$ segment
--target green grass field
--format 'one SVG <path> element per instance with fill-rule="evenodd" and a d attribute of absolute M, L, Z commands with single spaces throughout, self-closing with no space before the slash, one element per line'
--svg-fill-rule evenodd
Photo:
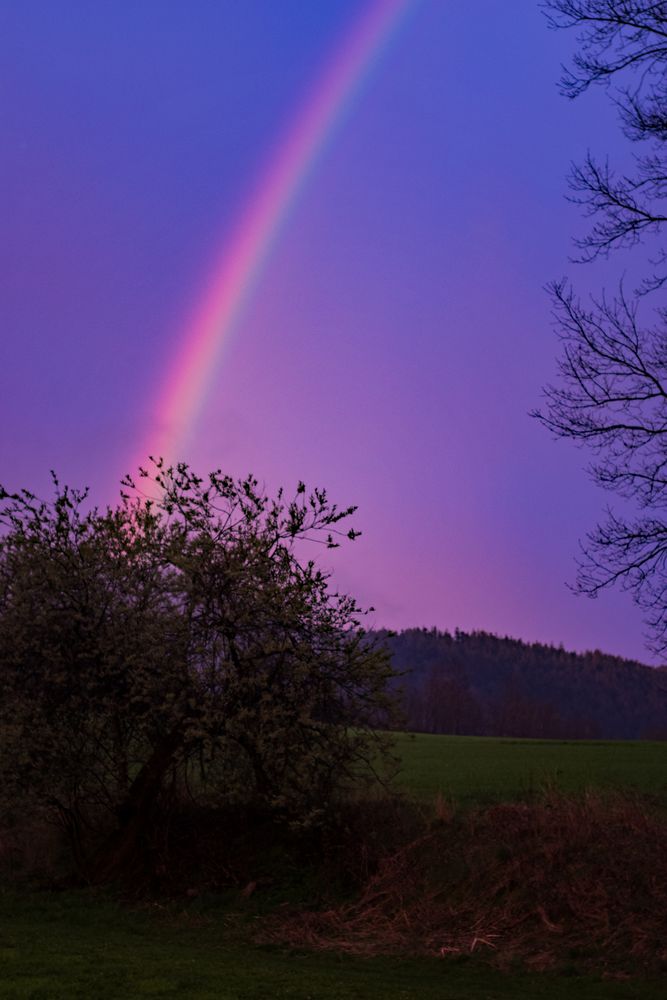
<path fill-rule="evenodd" d="M 248 945 L 243 941 L 245 929 L 225 909 L 211 910 L 207 922 L 165 912 L 141 913 L 119 908 L 110 901 L 90 895 L 69 893 L 23 897 L 0 894 L 0 997 L 15 1000 L 133 1000 L 147 997 L 186 1000 L 564 1000 L 664 1000 L 664 981 L 614 982 L 589 978 L 498 972 L 474 961 L 404 960 L 393 958 L 353 959 L 326 953 L 297 953 Z"/>
<path fill-rule="evenodd" d="M 439 793 L 458 802 L 471 804 L 520 798 L 553 785 L 566 792 L 576 792 L 588 788 L 633 790 L 667 799 L 667 742 L 557 741 L 399 734 L 397 738 L 397 751 L 403 763 L 397 784 L 409 794 L 425 800 L 432 799 Z"/>
<path fill-rule="evenodd" d="M 147 997 L 198 1000 L 402 1000 L 600 1000 L 663 1000 L 665 981 L 614 981 L 578 976 L 495 971 L 474 958 L 455 960 L 382 958 L 355 959 L 328 953 L 304 953 L 250 944 L 258 906 L 243 902 L 237 893 L 222 899 L 198 900 L 181 910 L 158 905 L 140 911 L 117 905 L 106 896 L 92 893 L 18 893 L 0 891 L 0 997 L 18 1000 L 130 1000 Z M 465 804 L 522 797 L 552 782 L 569 791 L 587 787 L 632 788 L 665 797 L 667 768 L 667 744 L 527 741 L 403 735 L 397 741 L 403 764 L 400 780 L 403 789 L 425 801 L 439 793 Z"/>

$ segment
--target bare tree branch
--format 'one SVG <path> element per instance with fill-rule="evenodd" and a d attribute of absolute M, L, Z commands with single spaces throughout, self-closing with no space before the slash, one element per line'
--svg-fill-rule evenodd
<path fill-rule="evenodd" d="M 614 584 L 629 591 L 644 612 L 652 648 L 659 653 L 667 652 L 667 307 L 654 308 L 652 322 L 640 322 L 640 311 L 647 312 L 646 292 L 660 293 L 667 282 L 667 250 L 660 243 L 667 212 L 667 3 L 644 0 L 547 0 L 543 5 L 550 27 L 575 29 L 579 46 L 572 65 L 561 77 L 561 91 L 576 98 L 595 83 L 609 87 L 626 138 L 648 149 L 635 157 L 635 172 L 619 174 L 589 152 L 583 164 L 573 166 L 569 181 L 571 197 L 593 221 L 590 231 L 576 243 L 582 262 L 607 257 L 612 250 L 634 247 L 649 238 L 657 242 L 651 270 L 630 298 L 621 287 L 613 299 L 603 294 L 585 307 L 564 280 L 549 286 L 561 349 L 557 382 L 544 388 L 545 406 L 533 414 L 558 438 L 568 438 L 589 449 L 593 456 L 589 469 L 594 481 L 623 500 L 623 514 L 608 509 L 605 518 L 588 535 L 582 547 L 576 590 L 594 597 Z"/>

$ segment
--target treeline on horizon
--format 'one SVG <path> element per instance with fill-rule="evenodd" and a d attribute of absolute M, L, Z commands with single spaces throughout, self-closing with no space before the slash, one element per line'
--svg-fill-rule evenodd
<path fill-rule="evenodd" d="M 391 652 L 393 668 L 401 675 L 394 682 L 401 693 L 408 731 L 440 734 L 553 739 L 667 739 L 667 671 L 596 651 L 577 654 L 558 647 L 501 637 L 481 631 L 449 633 L 427 628 L 413 628 L 394 634 L 382 629 L 371 634 L 382 639 Z"/>

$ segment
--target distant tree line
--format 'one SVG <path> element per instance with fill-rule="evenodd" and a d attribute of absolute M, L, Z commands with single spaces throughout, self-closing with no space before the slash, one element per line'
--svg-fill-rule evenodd
<path fill-rule="evenodd" d="M 401 689 L 408 730 L 419 732 L 537 738 L 574 739 L 667 739 L 667 669 L 654 668 L 596 651 L 576 654 L 559 647 L 528 643 L 483 632 L 447 632 L 415 628 L 396 634 L 377 632 L 391 651 L 393 668 L 402 675 L 393 683 Z"/>

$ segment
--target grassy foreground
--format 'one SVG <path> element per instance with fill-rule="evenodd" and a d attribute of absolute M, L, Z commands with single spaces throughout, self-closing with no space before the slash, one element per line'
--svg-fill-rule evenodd
<path fill-rule="evenodd" d="M 145 997 L 180 998 L 192 1000 L 552 1000 L 664 1000 L 665 981 L 635 979 L 624 981 L 576 975 L 526 972 L 525 968 L 499 972 L 471 955 L 450 959 L 353 958 L 328 951 L 309 952 L 252 944 L 254 925 L 263 905 L 259 895 L 245 901 L 237 890 L 223 898 L 199 898 L 178 908 L 154 905 L 141 910 L 121 906 L 105 895 L 93 893 L 0 893 L 0 997 L 18 1000 L 132 1000 Z M 398 781 L 408 793 L 428 802 L 438 793 L 464 804 L 523 798 L 548 784 L 572 792 L 588 787 L 638 790 L 655 796 L 663 803 L 667 798 L 667 743 L 564 742 L 400 735 L 397 748 L 404 764 Z"/>
<path fill-rule="evenodd" d="M 230 911 L 210 911 L 208 917 L 170 913 L 166 911 L 138 912 L 120 908 L 104 898 L 72 893 L 23 897 L 0 894 L 0 997 L 16 1000 L 130 1000 L 147 997 L 198 1000 L 442 1000 L 561 1000 L 565 996 L 574 1000 L 663 1000 L 664 981 L 618 982 L 584 978 L 497 972 L 472 960 L 460 961 L 340 958 L 330 953 L 298 953 L 244 944 L 243 916 L 236 916 Z"/>
<path fill-rule="evenodd" d="M 563 741 L 430 735 L 426 734 L 397 734 L 397 752 L 403 764 L 397 782 L 408 794 L 424 800 L 433 800 L 437 793 L 461 803 L 476 804 L 521 798 L 551 786 L 565 792 L 578 792 L 590 787 L 599 790 L 632 790 L 667 799 L 667 742 Z"/>

